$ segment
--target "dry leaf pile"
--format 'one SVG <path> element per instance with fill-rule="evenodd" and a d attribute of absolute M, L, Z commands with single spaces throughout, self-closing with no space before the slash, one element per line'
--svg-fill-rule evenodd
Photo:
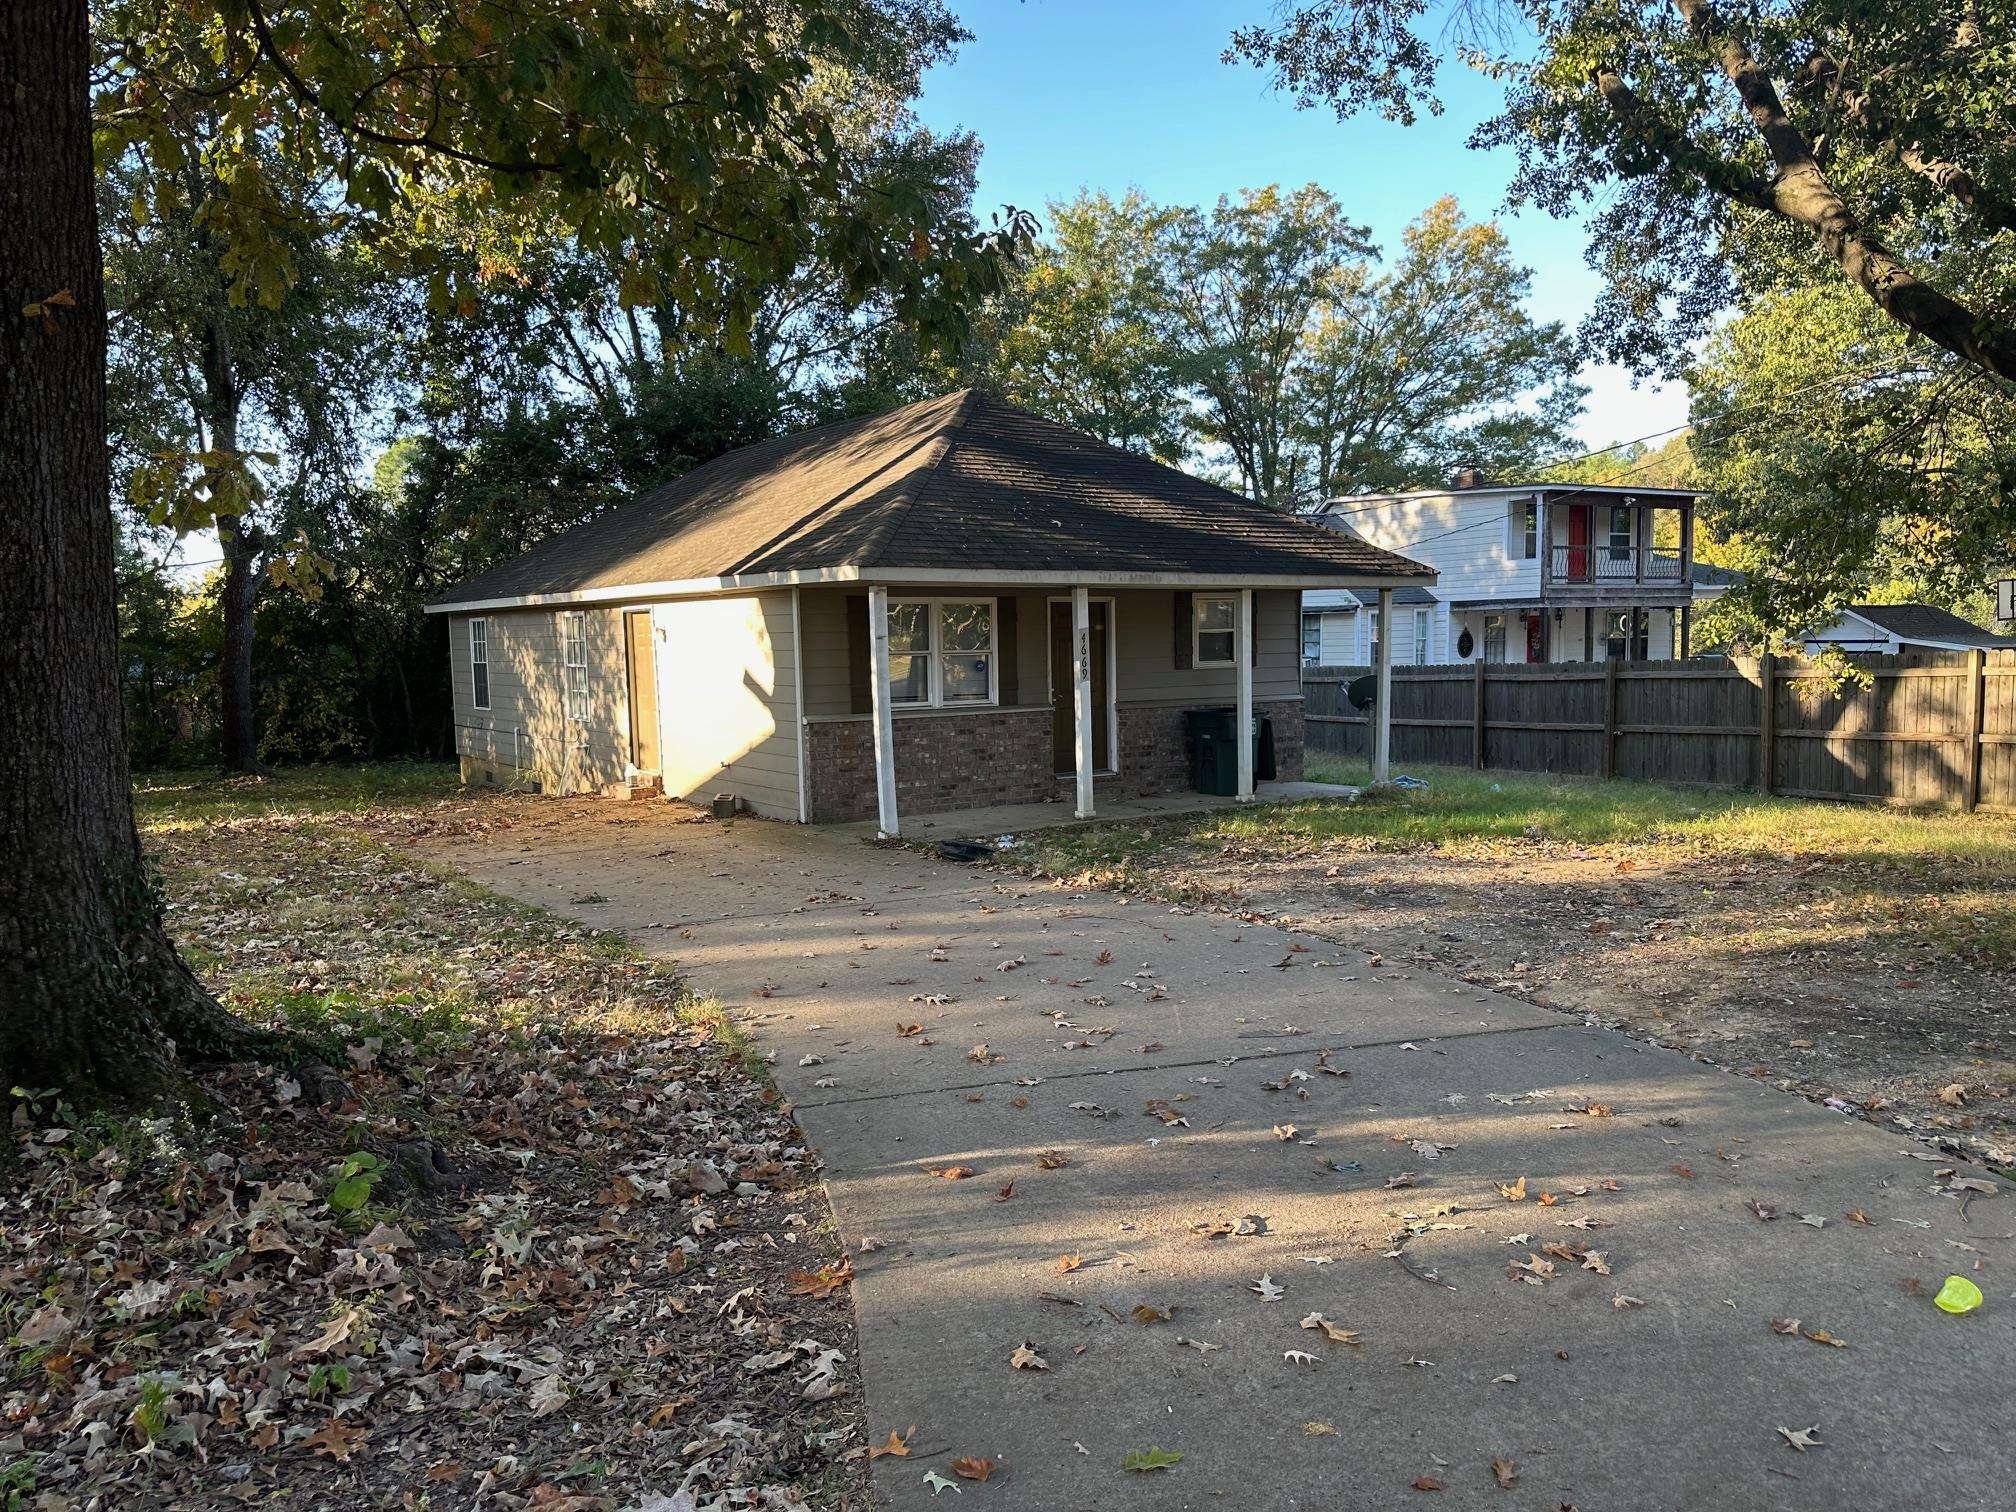
<path fill-rule="evenodd" d="M 788 1509 L 835 1503 L 862 1478 L 848 1265 L 823 1227 L 814 1164 L 789 1116 L 675 986 L 606 936 L 538 915 L 417 866 L 363 834 L 359 821 L 294 818 L 158 827 L 150 845 L 164 872 L 171 929 L 210 982 L 238 1011 L 328 1037 L 353 1094 L 321 1108 L 296 1080 L 248 1066 L 203 1076 L 186 1119 L 84 1118 L 49 1100 L 15 1107 L 11 1169 L 0 1161 L 0 1505 L 233 1507 L 246 1505 L 615 1508 L 665 1498 L 676 1507 Z"/>

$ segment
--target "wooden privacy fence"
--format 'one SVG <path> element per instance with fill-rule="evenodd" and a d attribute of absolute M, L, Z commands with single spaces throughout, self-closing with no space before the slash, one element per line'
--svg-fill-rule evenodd
<path fill-rule="evenodd" d="M 1974 651 L 1857 657 L 1870 683 L 1841 682 L 1805 660 L 1791 658 L 1591 664 L 1399 666 L 1393 668 L 1393 759 L 1407 761 L 1756 789 L 1793 796 L 2016 812 L 2016 651 Z M 1314 753 L 1364 757 L 1370 748 L 1368 715 L 1349 706 L 1345 688 L 1370 669 L 1311 667 L 1303 675 L 1308 749 Z"/>

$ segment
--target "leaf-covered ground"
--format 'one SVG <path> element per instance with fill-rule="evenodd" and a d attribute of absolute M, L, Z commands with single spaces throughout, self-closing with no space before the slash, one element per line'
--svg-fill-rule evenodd
<path fill-rule="evenodd" d="M 162 875 L 172 931 L 204 978 L 239 1012 L 326 1038 L 356 1096 L 321 1109 L 290 1078 L 246 1066 L 202 1077 L 188 1107 L 148 1118 L 81 1116 L 49 1096 L 14 1100 L 9 1148 L 0 1166 L 0 1507 L 299 1507 L 840 1508 L 866 1504 L 849 1291 L 815 1168 L 786 1109 L 720 1020 L 616 939 L 519 906 L 416 864 L 382 842 L 396 833 L 482 823 L 498 802 L 464 803 L 438 768 L 142 786 L 143 827 Z"/>
<path fill-rule="evenodd" d="M 1032 834 L 1013 855 L 1046 873 L 1263 915 L 1336 941 L 1626 1029 L 2005 1168 L 2016 1166 L 2016 821 L 2004 815 L 1939 814 L 1585 779 L 1417 767 L 1426 788 L 1378 792 L 1356 803 L 1285 805 Z M 1364 769 L 1327 768 L 1311 776 L 1363 783 Z"/>

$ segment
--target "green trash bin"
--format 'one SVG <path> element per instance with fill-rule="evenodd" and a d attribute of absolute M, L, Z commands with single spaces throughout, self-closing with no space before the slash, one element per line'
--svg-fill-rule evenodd
<path fill-rule="evenodd" d="M 1238 796 L 1237 710 L 1233 707 L 1195 709 L 1186 711 L 1186 724 L 1193 755 L 1194 785 L 1197 791 L 1216 796 Z M 1256 717 L 1253 730 L 1256 738 L 1261 721 Z M 1260 764 L 1256 758 L 1256 775 Z"/>

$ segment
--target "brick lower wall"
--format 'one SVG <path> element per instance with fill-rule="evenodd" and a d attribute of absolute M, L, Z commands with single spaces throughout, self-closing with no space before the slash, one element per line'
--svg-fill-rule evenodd
<path fill-rule="evenodd" d="M 1052 717 L 1048 709 L 900 719 L 894 721 L 898 814 L 924 814 L 962 808 L 1070 799 L 1071 783 L 1059 780 L 1052 768 Z M 817 721 L 806 727 L 810 812 L 813 822 L 840 822 L 875 818 L 876 802 L 872 723 L 865 719 Z M 1094 801 L 1185 791 L 1192 787 L 1192 762 L 1185 734 L 1184 707 L 1126 706 L 1119 707 L 1120 772 L 1097 780 Z M 1273 719 L 1278 779 L 1298 780 L 1304 771 L 1304 722 L 1300 701 L 1256 702 L 1256 712 Z"/>
<path fill-rule="evenodd" d="M 1052 716 L 1047 709 L 896 719 L 894 724 L 898 814 L 921 814 L 993 804 L 1037 802 L 1056 797 L 1057 784 L 1051 769 Z M 815 722 L 807 726 L 810 812 L 814 823 L 875 818 L 877 809 L 872 722 L 857 720 Z"/>

